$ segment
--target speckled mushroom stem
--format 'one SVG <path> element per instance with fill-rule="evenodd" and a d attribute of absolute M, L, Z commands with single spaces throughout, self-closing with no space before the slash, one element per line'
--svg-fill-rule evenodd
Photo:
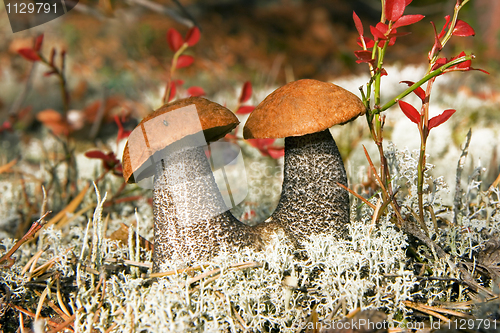
<path fill-rule="evenodd" d="M 342 159 L 334 140 L 328 129 L 321 132 L 294 137 L 285 138 L 284 176 L 281 197 L 277 207 L 269 220 L 278 223 L 290 237 L 298 241 L 307 239 L 311 234 L 330 233 L 341 236 L 345 235 L 349 218 L 349 196 L 346 190 L 337 185 L 337 182 L 347 186 L 347 178 Z"/>
<path fill-rule="evenodd" d="M 248 246 L 259 247 L 262 242 L 262 235 L 257 228 L 250 227 L 242 223 L 234 217 L 227 208 L 217 186 L 209 163 L 202 147 L 182 149 L 170 154 L 157 164 L 154 185 L 153 211 L 154 215 L 154 235 L 153 272 L 163 271 L 162 265 L 171 260 L 180 260 L 186 263 L 195 260 L 207 259 L 215 255 L 221 250 Z"/>

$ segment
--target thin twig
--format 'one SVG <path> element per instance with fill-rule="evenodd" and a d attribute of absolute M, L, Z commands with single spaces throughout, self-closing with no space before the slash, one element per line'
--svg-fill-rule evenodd
<path fill-rule="evenodd" d="M 344 185 L 338 182 L 337 181 L 337 185 L 343 188 L 353 195 L 355 196 L 371 208 L 375 210 L 376 206 L 374 205 L 366 199 L 357 193 L 350 189 Z"/>
<path fill-rule="evenodd" d="M 457 164 L 456 179 L 456 183 L 454 200 L 453 207 L 453 224 L 458 226 L 458 216 L 462 207 L 462 199 L 461 180 L 461 176 L 467 155 L 471 137 L 471 130 L 470 128 L 466 136 L 466 140 L 461 155 Z"/>
<path fill-rule="evenodd" d="M 35 318 L 35 314 L 14 304 L 10 303 L 9 306 L 26 315 L 30 317 Z M 58 325 L 59 324 L 53 321 L 48 318 L 39 318 L 45 320 L 50 326 L 57 327 Z"/>
<path fill-rule="evenodd" d="M 442 315 L 435 311 L 439 308 L 422 304 L 414 303 L 416 302 L 407 301 L 403 301 L 403 302 L 406 306 L 414 309 L 419 311 L 433 316 L 445 322 L 450 322 L 450 319 Z"/>
<path fill-rule="evenodd" d="M 39 220 L 35 221 L 31 227 L 25 235 L 19 240 L 16 243 L 5 255 L 0 258 L 0 264 L 4 262 L 4 261 L 8 261 L 9 263 L 6 267 L 10 267 L 14 264 L 15 260 L 10 257 L 16 252 L 18 248 L 28 240 L 35 235 L 36 232 L 42 228 L 45 224 L 44 218 L 49 214 L 52 212 L 50 211 L 49 211 L 42 215 L 42 216 Z"/>
<path fill-rule="evenodd" d="M 38 64 L 35 60 L 32 64 L 28 77 L 22 90 L 14 102 L 9 110 L 8 115 L 16 117 L 19 110 L 30 90 L 32 85 L 34 74 L 36 72 L 36 68 Z"/>

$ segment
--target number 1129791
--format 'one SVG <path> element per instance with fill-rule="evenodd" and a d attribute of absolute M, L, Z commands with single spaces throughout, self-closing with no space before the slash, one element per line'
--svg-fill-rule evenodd
<path fill-rule="evenodd" d="M 50 13 L 56 13 L 57 9 L 56 3 L 52 4 L 45 2 L 27 3 L 21 2 L 19 3 L 13 3 L 15 4 L 7 3 L 6 6 L 7 11 L 10 15 L 10 13 L 20 14 L 43 13 L 47 14 Z"/>
<path fill-rule="evenodd" d="M 497 319 L 456 319 L 450 321 L 445 324 L 445 326 L 448 326 L 448 329 L 468 330 L 487 329 L 497 329 Z M 500 325 L 499 326 L 500 329 Z"/>

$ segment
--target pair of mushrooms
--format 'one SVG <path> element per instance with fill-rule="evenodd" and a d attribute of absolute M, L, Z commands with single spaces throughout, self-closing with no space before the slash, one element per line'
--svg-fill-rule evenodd
<path fill-rule="evenodd" d="M 348 185 L 343 163 L 337 147 L 328 129 L 334 125 L 349 122 L 366 111 L 360 99 L 353 94 L 333 84 L 312 80 L 300 80 L 288 84 L 271 93 L 249 116 L 243 131 L 244 138 L 285 138 L 284 176 L 280 200 L 276 209 L 270 218 L 256 226 L 248 226 L 236 219 L 227 208 L 217 186 L 202 143 L 216 141 L 236 127 L 239 122 L 233 113 L 220 105 L 199 97 L 192 97 L 163 106 L 142 120 L 129 138 L 123 154 L 124 179 L 130 183 L 154 174 L 154 238 L 153 271 L 162 271 L 162 265 L 171 260 L 191 261 L 210 258 L 220 251 L 244 247 L 260 248 L 269 241 L 273 232 L 281 233 L 297 244 L 312 234 L 331 233 L 342 236 L 346 231 L 349 220 L 349 200 L 347 191 L 336 184 Z M 191 107 L 193 112 L 176 113 L 176 109 Z M 192 115 L 199 118 L 192 121 L 198 126 L 186 126 Z"/>

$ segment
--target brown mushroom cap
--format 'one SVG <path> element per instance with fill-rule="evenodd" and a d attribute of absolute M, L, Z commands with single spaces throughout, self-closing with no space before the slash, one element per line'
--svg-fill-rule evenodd
<path fill-rule="evenodd" d="M 365 113 L 366 109 L 363 103 L 357 96 L 346 90 L 331 83 L 308 79 L 304 79 L 289 83 L 273 92 L 262 101 L 250 115 L 245 125 L 243 133 L 245 139 L 260 138 L 283 138 L 293 136 L 299 136 L 319 132 L 338 124 L 346 123 Z"/>
<path fill-rule="evenodd" d="M 141 170 L 141 178 L 150 177 L 154 172 L 154 165 L 149 161 L 152 156 L 166 147 L 186 137 L 200 132 L 200 126 L 203 131 L 206 142 L 213 142 L 223 137 L 238 125 L 239 121 L 233 112 L 218 104 L 201 97 L 191 97 L 164 105 L 143 119 L 130 135 L 125 147 L 122 160 L 123 170 L 123 176 L 126 182 L 132 183 L 137 181 L 133 174 L 147 162 L 152 165 L 146 170 Z M 171 112 L 186 107 L 186 112 Z"/>

